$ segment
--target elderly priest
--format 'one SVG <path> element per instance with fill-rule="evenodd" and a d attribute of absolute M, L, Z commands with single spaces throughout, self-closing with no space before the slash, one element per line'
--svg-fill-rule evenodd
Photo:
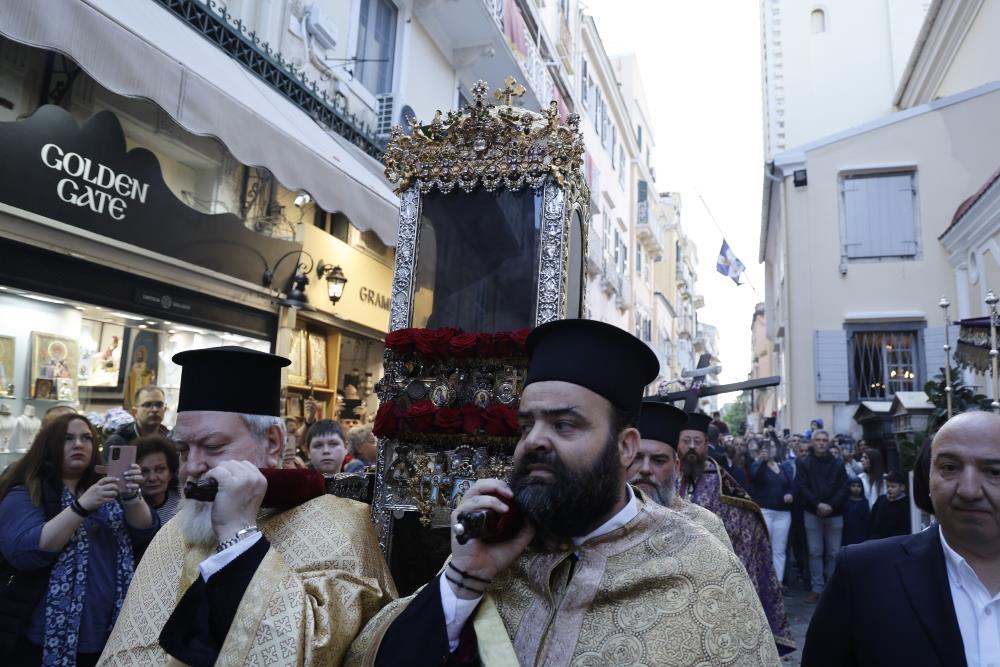
<path fill-rule="evenodd" d="M 686 412 L 671 405 L 651 399 L 643 400 L 638 427 L 641 437 L 638 451 L 629 469 L 629 482 L 644 492 L 650 499 L 679 513 L 706 529 L 723 544 L 731 549 L 732 543 L 720 518 L 712 512 L 682 498 L 676 493 L 678 460 L 675 450 L 680 431 L 687 420 Z"/>
<path fill-rule="evenodd" d="M 183 367 L 174 435 L 182 461 L 182 475 L 191 480 L 214 480 L 218 489 L 213 503 L 184 498 L 180 512 L 160 530 L 143 557 L 100 662 L 112 666 L 161 664 L 220 665 L 339 665 L 356 634 L 377 611 L 396 596 L 394 586 L 375 538 L 366 505 L 320 493 L 292 508 L 258 469 L 280 467 L 285 432 L 279 413 L 280 372 L 288 359 L 235 347 L 221 347 L 178 353 L 173 360 Z M 269 501 L 281 510 L 261 505 L 267 489 Z M 299 489 L 289 488 L 289 497 Z"/>
<path fill-rule="evenodd" d="M 527 339 L 529 362 L 519 408 L 521 438 L 516 448 L 510 485 L 498 480 L 480 480 L 466 493 L 453 518 L 463 511 L 490 509 L 504 515 L 515 503 L 527 520 L 511 539 L 495 543 L 473 538 L 461 546 L 453 536 L 451 558 L 438 576 L 412 597 L 387 606 L 363 631 L 348 655 L 348 664 L 407 665 L 458 664 L 515 665 L 776 665 L 778 659 L 765 616 L 751 584 L 735 555 L 705 530 L 679 514 L 636 496 L 626 482 L 627 469 L 640 443 L 636 427 L 644 387 L 657 377 L 658 359 L 645 344 L 617 327 L 590 320 L 562 320 L 539 326 Z"/>

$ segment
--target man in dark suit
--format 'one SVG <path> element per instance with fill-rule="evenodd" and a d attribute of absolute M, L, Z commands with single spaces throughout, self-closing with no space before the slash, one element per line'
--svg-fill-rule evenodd
<path fill-rule="evenodd" d="M 899 666 L 982 667 L 997 663 L 1000 652 L 1000 480 L 1000 416 L 983 412 L 961 414 L 948 421 L 934 438 L 930 474 L 931 499 L 940 525 L 914 535 L 894 537 L 846 547 L 838 557 L 838 563 L 811 621 L 804 649 L 802 666 Z M 849 634 L 843 632 L 844 622 L 849 623 Z"/>

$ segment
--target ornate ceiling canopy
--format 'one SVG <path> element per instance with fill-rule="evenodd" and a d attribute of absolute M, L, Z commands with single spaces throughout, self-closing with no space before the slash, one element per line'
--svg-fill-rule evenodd
<path fill-rule="evenodd" d="M 508 77 L 504 88 L 493 93 L 501 105 L 487 104 L 488 85 L 480 80 L 471 89 L 474 101 L 462 111 L 451 111 L 444 118 L 439 110 L 430 124 L 424 125 L 414 119 L 410 123 L 411 135 L 405 135 L 398 126 L 394 127 L 384 156 L 385 174 L 401 193 L 417 181 L 423 194 L 435 189 L 447 194 L 457 186 L 469 193 L 480 184 L 490 192 L 502 187 L 515 191 L 527 185 L 539 189 L 550 174 L 562 186 L 567 179 L 583 185 L 581 169 L 584 144 L 579 128 L 579 115 L 570 114 L 567 125 L 561 125 L 555 101 L 541 113 L 510 106 L 512 99 L 524 94 L 524 87 Z"/>

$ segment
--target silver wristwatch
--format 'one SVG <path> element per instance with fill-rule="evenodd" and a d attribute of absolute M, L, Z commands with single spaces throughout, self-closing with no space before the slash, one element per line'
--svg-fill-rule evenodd
<path fill-rule="evenodd" d="M 219 544 L 216 550 L 216 553 L 220 553 L 226 549 L 237 544 L 245 538 L 256 533 L 260 532 L 256 525 L 249 525 L 239 530 L 235 536 Z"/>

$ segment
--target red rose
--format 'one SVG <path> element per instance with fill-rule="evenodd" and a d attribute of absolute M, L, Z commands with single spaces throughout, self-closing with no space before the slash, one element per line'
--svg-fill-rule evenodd
<path fill-rule="evenodd" d="M 515 353 L 525 353 L 526 341 L 532 330 L 531 327 L 510 332 L 510 338 L 513 345 Z"/>
<path fill-rule="evenodd" d="M 408 408 L 406 413 L 411 429 L 417 432 L 425 432 L 430 430 L 434 423 L 437 407 L 430 401 L 425 400 L 412 403 Z"/>
<path fill-rule="evenodd" d="M 509 332 L 499 332 L 494 334 L 494 356 L 502 357 L 511 355 L 513 346 L 512 340 Z"/>
<path fill-rule="evenodd" d="M 460 409 L 462 420 L 462 431 L 467 434 L 475 434 L 482 426 L 482 411 L 478 406 L 469 404 Z"/>
<path fill-rule="evenodd" d="M 478 338 L 477 335 L 465 333 L 456 335 L 450 339 L 449 345 L 451 355 L 457 358 L 465 358 L 473 355 L 476 350 Z"/>
<path fill-rule="evenodd" d="M 393 435 L 398 429 L 399 410 L 393 401 L 386 401 L 380 405 L 376 414 L 373 427 L 373 433 L 378 437 L 384 437 Z"/>
<path fill-rule="evenodd" d="M 446 433 L 456 433 L 462 431 L 463 421 L 462 412 L 459 408 L 442 407 L 437 410 L 434 420 L 434 424 L 439 431 Z"/>
<path fill-rule="evenodd" d="M 487 358 L 494 356 L 494 337 L 492 333 L 480 333 L 476 335 L 477 341 L 477 353 L 479 357 Z"/>
<path fill-rule="evenodd" d="M 404 328 L 387 334 L 385 338 L 385 344 L 388 349 L 398 353 L 408 353 L 413 351 L 414 339 L 414 333 L 418 330 L 411 328 Z"/>
<path fill-rule="evenodd" d="M 515 434 L 518 430 L 518 422 L 515 414 L 509 407 L 502 405 L 494 405 L 487 408 L 483 411 L 483 425 L 486 432 L 492 435 L 498 436 Z"/>
<path fill-rule="evenodd" d="M 435 329 L 416 329 L 414 343 L 417 352 L 427 357 L 436 358 L 440 358 L 448 355 L 450 351 L 449 343 L 452 337 L 457 333 L 456 329 L 449 327 Z"/>

